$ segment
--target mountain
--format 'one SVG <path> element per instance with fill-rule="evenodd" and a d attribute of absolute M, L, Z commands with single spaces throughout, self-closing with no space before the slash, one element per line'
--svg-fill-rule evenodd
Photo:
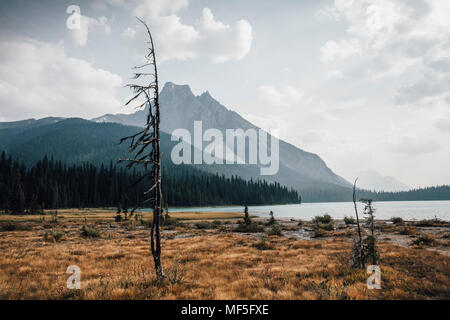
<path fill-rule="evenodd" d="M 170 134 L 176 129 L 183 128 L 193 133 L 194 121 L 202 121 L 203 131 L 212 128 L 220 129 L 224 135 L 225 129 L 260 129 L 246 120 L 237 113 L 228 109 L 212 97 L 208 91 L 199 96 L 195 96 L 188 85 L 177 85 L 168 81 L 164 86 L 160 94 L 161 116 L 161 130 Z M 202 169 L 231 175 L 236 174 L 248 179 L 263 178 L 269 181 L 276 181 L 284 185 L 293 187 L 299 190 L 333 190 L 337 188 L 349 188 L 350 184 L 344 179 L 333 172 L 318 155 L 304 151 L 286 142 L 279 140 L 279 156 L 280 164 L 278 174 L 271 176 L 259 176 L 260 165 L 221 165 L 203 166 Z M 142 110 L 129 115 L 122 114 L 102 116 L 91 120 L 98 122 L 113 122 L 125 125 L 135 125 L 140 126 L 144 125 L 146 110 Z"/>
<path fill-rule="evenodd" d="M 392 177 L 387 176 L 383 176 L 375 171 L 370 170 L 368 171 L 364 171 L 359 173 L 358 186 L 367 190 L 382 191 L 392 192 L 405 191 L 412 189 L 411 187 L 399 181 Z"/>

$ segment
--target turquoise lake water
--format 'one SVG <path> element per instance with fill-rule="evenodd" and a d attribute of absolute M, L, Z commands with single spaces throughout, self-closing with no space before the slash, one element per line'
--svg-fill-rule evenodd
<path fill-rule="evenodd" d="M 336 219 L 341 219 L 347 216 L 354 216 L 353 202 L 332 202 L 328 203 L 308 203 L 289 205 L 250 206 L 249 207 L 249 213 L 263 217 L 268 216 L 271 209 L 277 217 L 300 219 L 308 220 L 317 215 L 322 215 L 326 213 Z M 392 217 L 399 217 L 409 220 L 413 220 L 430 219 L 436 217 L 443 220 L 450 221 L 450 201 L 400 201 L 390 202 L 373 202 L 376 209 L 375 219 L 389 219 Z M 203 207 L 169 208 L 169 212 L 243 212 L 243 206 L 229 206 L 225 207 Z M 362 213 L 363 205 L 358 203 L 359 213 Z"/>

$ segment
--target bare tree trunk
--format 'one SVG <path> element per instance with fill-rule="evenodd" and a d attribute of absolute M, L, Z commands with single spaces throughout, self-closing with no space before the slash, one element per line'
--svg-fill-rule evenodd
<path fill-rule="evenodd" d="M 358 178 L 356 178 L 354 182 L 353 189 L 353 200 L 356 217 L 357 223 L 357 227 L 359 240 L 358 244 L 359 248 L 358 247 L 359 253 L 359 262 L 362 268 L 366 267 L 365 266 L 365 261 L 363 244 L 359 219 L 359 218 L 356 201 L 356 185 Z"/>
<path fill-rule="evenodd" d="M 130 168 L 135 164 L 143 164 L 146 170 L 149 164 L 152 169 L 136 182 L 135 185 L 144 180 L 143 178 L 149 178 L 151 188 L 143 194 L 150 195 L 143 203 L 151 203 L 153 210 L 153 219 L 150 234 L 150 244 L 155 266 L 155 271 L 158 278 L 164 277 L 161 261 L 161 247 L 160 224 L 162 209 L 161 168 L 160 129 L 160 114 L 159 95 L 158 74 L 153 39 L 149 28 L 143 20 L 136 18 L 143 24 L 147 31 L 149 38 L 149 52 L 146 56 L 147 62 L 143 65 L 135 67 L 135 69 L 142 69 L 148 67 L 152 68 L 152 73 L 138 72 L 134 74 L 134 79 L 142 79 L 146 77 L 151 77 L 154 79 L 148 84 L 131 84 L 126 85 L 133 90 L 135 95 L 125 104 L 127 105 L 134 101 L 139 101 L 138 108 L 149 107 L 146 124 L 143 130 L 134 135 L 127 137 L 121 139 L 121 142 L 130 139 L 130 152 L 136 152 L 133 158 L 119 160 L 130 162 L 126 167 Z"/>

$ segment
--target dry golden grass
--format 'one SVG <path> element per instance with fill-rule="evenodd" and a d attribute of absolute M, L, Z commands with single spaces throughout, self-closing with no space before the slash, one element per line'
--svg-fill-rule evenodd
<path fill-rule="evenodd" d="M 59 221 L 78 222 L 99 222 L 114 221 L 114 217 L 116 216 L 116 209 L 94 209 L 59 209 L 57 216 Z M 230 212 L 169 212 L 170 216 L 175 219 L 190 220 L 215 219 L 233 219 L 242 218 L 242 213 Z M 30 222 L 38 222 L 42 220 L 43 215 L 12 215 L 0 214 L 0 222 L 5 221 Z M 149 212 L 142 212 L 136 211 L 136 214 L 142 215 L 144 220 L 151 221 L 152 219 L 153 213 Z M 45 219 L 49 222 L 51 218 L 48 214 L 52 212 L 52 210 L 46 210 L 46 214 Z"/>
<path fill-rule="evenodd" d="M 366 286 L 367 275 L 365 270 L 348 269 L 347 265 L 351 249 L 351 241 L 343 237 L 321 240 L 300 240 L 277 236 L 267 237 L 268 250 L 259 250 L 255 245 L 261 242 L 259 236 L 238 235 L 224 230 L 194 230 L 181 227 L 163 232 L 163 265 L 168 278 L 158 282 L 154 275 L 152 259 L 150 254 L 148 229 L 130 222 L 118 224 L 113 223 L 114 213 L 99 212 L 95 214 L 90 211 L 78 216 L 73 211 L 59 214 L 64 218 L 51 226 L 54 231 L 65 232 L 61 241 L 44 240 L 44 233 L 51 230 L 49 224 L 40 221 L 30 222 L 31 230 L 0 232 L 0 299 L 428 299 L 450 299 L 450 257 L 422 248 L 404 248 L 385 243 L 380 244 L 382 280 L 382 290 L 368 290 Z M 82 290 L 68 290 L 66 286 L 68 265 L 78 265 L 81 269 Z M 79 232 L 86 216 L 91 217 L 88 221 L 102 232 L 100 238 L 83 238 Z M 104 215 L 108 215 L 108 221 L 102 222 Z M 94 215 L 102 215 L 101 219 L 95 219 Z"/>

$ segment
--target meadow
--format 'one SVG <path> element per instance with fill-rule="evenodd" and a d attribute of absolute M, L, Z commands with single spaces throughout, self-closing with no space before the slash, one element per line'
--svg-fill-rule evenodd
<path fill-rule="evenodd" d="M 366 283 L 368 276 L 366 270 L 350 268 L 349 263 L 356 226 L 340 221 L 332 221 L 332 227 L 316 231 L 311 221 L 278 220 L 275 227 L 262 218 L 252 218 L 257 228 L 251 232 L 239 229 L 238 221 L 242 219 L 242 214 L 222 212 L 206 213 L 172 213 L 162 228 L 162 259 L 166 278 L 160 281 L 155 277 L 149 243 L 150 213 L 138 213 L 126 220 L 117 221 L 115 211 L 107 209 L 67 209 L 58 211 L 57 215 L 48 212 L 44 215 L 0 215 L 0 299 L 450 299 L 450 261 L 449 248 L 450 224 L 442 221 L 376 221 L 376 228 L 380 257 L 381 289 L 368 290 Z M 77 265 L 81 270 L 81 289 L 68 289 L 65 284 L 69 276 L 66 272 L 68 265 Z"/>

